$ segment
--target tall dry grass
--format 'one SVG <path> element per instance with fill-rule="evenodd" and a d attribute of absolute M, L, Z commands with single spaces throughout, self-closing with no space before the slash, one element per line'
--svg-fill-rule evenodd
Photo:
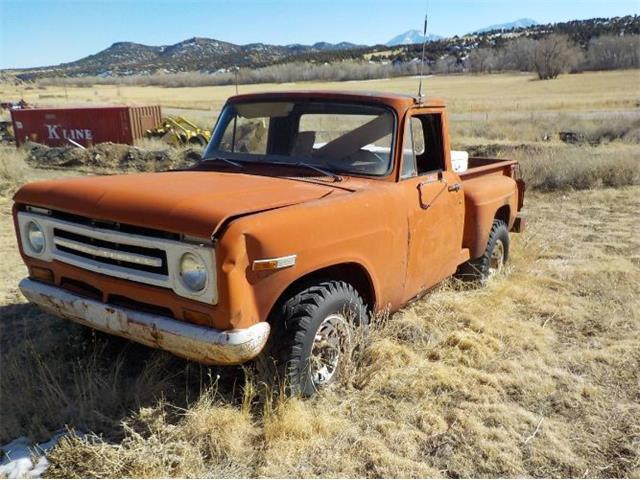
<path fill-rule="evenodd" d="M 2 400 L 2 440 L 27 432 L 37 439 L 64 424 L 99 435 L 66 439 L 52 453 L 50 475 L 58 477 L 111 476 L 259 476 L 276 477 L 559 476 L 618 477 L 640 475 L 640 389 L 640 323 L 637 287 L 640 281 L 640 240 L 633 232 L 640 191 L 635 187 L 534 195 L 527 198 L 530 228 L 524 236 L 515 236 L 510 271 L 478 290 L 459 289 L 451 282 L 374 327 L 357 362 L 351 368 L 349 379 L 311 400 L 277 398 L 266 403 L 237 371 L 205 369 L 126 342 L 98 335 L 94 340 L 82 329 L 20 305 L 1 309 L 2 325 L 18 324 L 20 334 L 11 334 L 13 347 L 3 351 L 2 393 L 11 392 L 11 385 L 21 384 L 21 403 Z"/>
<path fill-rule="evenodd" d="M 469 151 L 472 155 L 514 159 L 519 161 L 520 170 L 528 190 L 549 192 L 561 190 L 579 190 L 606 187 L 617 187 L 640 184 L 640 146 L 617 143 L 606 147 L 578 146 L 555 144 L 548 145 L 537 143 L 521 144 L 499 143 L 487 143 L 483 144 L 472 144 L 462 147 Z"/>
<path fill-rule="evenodd" d="M 640 119 L 624 115 L 609 117 L 608 115 L 597 117 L 574 115 L 540 116 L 487 116 L 483 118 L 464 119 L 452 122 L 451 136 L 454 149 L 468 150 L 472 156 L 511 158 L 519 161 L 521 172 L 529 190 L 548 191 L 610 187 L 640 184 Z M 560 132 L 573 132 L 577 144 L 563 143 L 560 139 Z"/>
<path fill-rule="evenodd" d="M 28 168 L 24 161 L 24 153 L 11 147 L 0 147 L 0 196 L 11 194 L 15 190 L 26 181 Z"/>

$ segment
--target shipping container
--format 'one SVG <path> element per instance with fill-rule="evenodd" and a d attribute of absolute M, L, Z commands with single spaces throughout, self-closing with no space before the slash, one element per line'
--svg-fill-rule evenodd
<path fill-rule="evenodd" d="M 16 109 L 11 112 L 17 147 L 29 140 L 51 146 L 60 146 L 69 145 L 75 142 L 84 146 L 89 146 L 100 143 L 109 142 L 132 145 L 134 141 L 143 137 L 146 130 L 153 128 L 161 123 L 161 106 L 94 106 Z"/>

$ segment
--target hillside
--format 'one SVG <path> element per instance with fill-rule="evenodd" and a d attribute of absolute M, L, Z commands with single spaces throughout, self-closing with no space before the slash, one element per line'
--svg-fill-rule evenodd
<path fill-rule="evenodd" d="M 420 32 L 410 30 L 390 40 L 387 45 L 368 46 L 344 42 L 335 44 L 320 42 L 310 45 L 295 44 L 277 45 L 258 43 L 239 45 L 214 39 L 195 37 L 173 45 L 151 46 L 129 42 L 117 42 L 105 50 L 73 62 L 39 68 L 3 70 L 3 74 L 11 74 L 23 80 L 29 80 L 46 77 L 78 77 L 95 76 L 104 77 L 142 75 L 154 73 L 200 72 L 210 74 L 225 72 L 234 68 L 258 68 L 270 65 L 294 62 L 309 62 L 317 64 L 338 62 L 346 60 L 357 61 L 405 63 L 418 59 L 422 38 Z M 624 17 L 598 18 L 542 25 L 526 18 L 509 24 L 493 25 L 490 30 L 446 38 L 440 38 L 436 35 L 429 35 L 426 50 L 427 61 L 432 63 L 446 56 L 460 60 L 465 58 L 471 50 L 481 47 L 499 47 L 509 40 L 523 36 L 537 39 L 552 33 L 566 34 L 579 45 L 586 46 L 592 38 L 607 34 L 620 35 L 640 34 L 640 15 L 630 15 Z"/>
<path fill-rule="evenodd" d="M 564 34 L 581 47 L 587 47 L 591 40 L 602 35 L 610 35 L 619 36 L 640 34 L 640 15 L 629 15 L 623 17 L 597 18 L 549 24 L 539 24 L 507 30 L 501 28 L 480 33 L 474 33 L 459 37 L 457 36 L 427 43 L 426 50 L 426 57 L 429 62 L 433 62 L 445 56 L 450 56 L 455 59 L 462 60 L 474 49 L 486 47 L 501 47 L 511 40 L 521 37 L 536 39 L 552 34 Z M 419 56 L 421 49 L 421 44 L 407 46 L 403 52 L 396 56 L 395 60 L 399 62 L 411 61 Z"/>

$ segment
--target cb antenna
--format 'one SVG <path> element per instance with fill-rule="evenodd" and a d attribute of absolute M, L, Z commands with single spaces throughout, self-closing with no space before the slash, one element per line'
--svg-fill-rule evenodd
<path fill-rule="evenodd" d="M 419 103 L 422 103 L 424 96 L 422 92 L 422 85 L 424 68 L 425 58 L 425 53 L 427 38 L 428 12 L 428 1 L 426 7 L 424 23 L 423 34 L 423 40 L 421 61 L 420 68 L 419 80 L 418 99 Z"/>

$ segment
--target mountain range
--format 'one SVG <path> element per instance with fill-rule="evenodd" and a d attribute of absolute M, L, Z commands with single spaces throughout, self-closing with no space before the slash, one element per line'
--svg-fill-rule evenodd
<path fill-rule="evenodd" d="M 538 22 L 529 18 L 522 18 L 512 22 L 492 25 L 482 28 L 470 33 L 473 34 L 477 34 L 495 31 L 503 31 L 530 27 L 538 24 Z M 394 37 L 384 44 L 388 46 L 408 45 L 422 43 L 425 38 L 420 30 L 409 30 Z M 427 42 L 435 41 L 444 38 L 443 36 L 432 34 L 428 34 L 426 37 Z"/>
<path fill-rule="evenodd" d="M 410 30 L 382 44 L 371 46 L 345 42 L 335 44 L 320 42 L 310 45 L 297 44 L 275 45 L 260 43 L 241 45 L 210 38 L 194 37 L 172 45 L 152 46 L 129 42 L 117 42 L 102 51 L 75 61 L 52 66 L 22 69 L 7 69 L 0 72 L 24 80 L 62 76 L 75 77 L 100 76 L 105 77 L 185 72 L 219 73 L 238 67 L 253 68 L 292 62 L 330 63 L 344 61 L 395 62 L 411 62 L 419 58 L 423 38 L 420 31 Z M 534 39 L 553 33 L 565 34 L 582 46 L 586 46 L 591 38 L 605 34 L 621 35 L 640 34 L 640 15 L 629 15 L 624 17 L 598 18 L 543 25 L 526 18 L 503 24 L 492 25 L 473 33 L 447 38 L 431 34 L 427 38 L 426 60 L 432 63 L 448 55 L 462 60 L 473 48 L 498 46 L 515 37 L 526 36 Z"/>
<path fill-rule="evenodd" d="M 423 43 L 425 36 L 418 30 L 410 30 L 394 37 L 388 41 L 385 45 L 390 46 L 407 45 L 414 44 Z M 438 35 L 432 34 L 427 34 L 426 39 L 428 42 L 442 39 L 443 37 Z"/>
<path fill-rule="evenodd" d="M 97 53 L 72 62 L 65 63 L 50 67 L 41 67 L 27 70 L 39 72 L 57 71 L 62 70 L 69 76 L 99 75 L 103 76 L 141 74 L 159 70 L 169 72 L 198 70 L 213 72 L 233 66 L 248 66 L 257 67 L 271 64 L 283 59 L 303 54 L 315 54 L 323 52 L 339 52 L 345 50 L 352 50 L 366 47 L 347 42 L 333 44 L 325 42 L 319 42 L 312 45 L 292 44 L 282 46 L 259 43 L 240 45 L 209 38 L 194 37 L 172 45 L 158 46 L 150 46 L 132 42 L 116 42 L 106 49 Z"/>
<path fill-rule="evenodd" d="M 515 29 L 531 27 L 539 24 L 538 22 L 532 19 L 528 18 L 522 18 L 512 22 L 492 25 L 483 28 L 475 31 L 472 33 L 484 33 L 492 31 L 510 30 Z"/>

